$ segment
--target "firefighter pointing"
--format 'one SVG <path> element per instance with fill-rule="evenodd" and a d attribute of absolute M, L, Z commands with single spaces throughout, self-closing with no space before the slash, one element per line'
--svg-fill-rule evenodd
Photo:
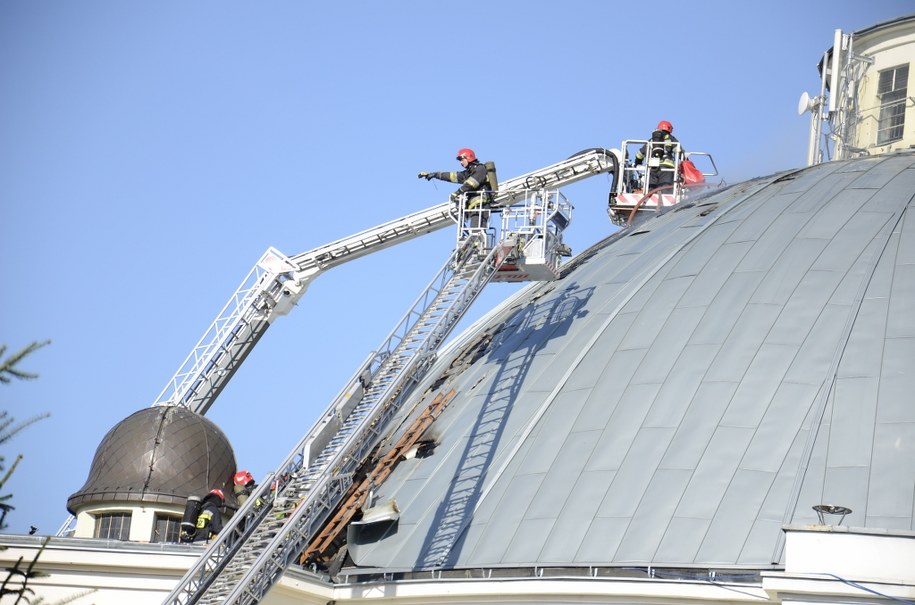
<path fill-rule="evenodd" d="M 452 201 L 459 202 L 463 197 L 465 210 L 471 211 L 469 215 L 471 228 L 486 228 L 489 217 L 489 212 L 488 208 L 493 198 L 493 194 L 497 189 L 497 182 L 494 162 L 483 163 L 478 160 L 474 151 L 468 148 L 463 148 L 458 151 L 456 159 L 461 163 L 463 170 L 459 172 L 452 171 L 438 172 L 420 172 L 417 178 L 435 179 L 462 184 L 451 196 Z"/>

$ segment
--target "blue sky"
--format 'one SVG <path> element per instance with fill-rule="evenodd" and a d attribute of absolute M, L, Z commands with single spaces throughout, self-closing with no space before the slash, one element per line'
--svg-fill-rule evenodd
<path fill-rule="evenodd" d="M 416 179 L 417 171 L 456 170 L 455 150 L 471 146 L 483 160 L 494 160 L 503 179 L 521 175 L 592 147 L 618 147 L 624 138 L 645 138 L 660 119 L 670 120 L 685 149 L 710 152 L 728 184 L 805 164 L 809 118 L 795 113 L 801 92 L 819 92 L 817 65 L 838 27 L 848 32 L 915 12 L 915 1 L 812 0 L 805 2 L 652 2 L 508 0 L 472 5 L 413 1 L 389 2 L 162 2 L 6 0 L 0 4 L 0 284 L 0 343 L 15 351 L 34 341 L 53 340 L 22 365 L 40 379 L 0 386 L 0 406 L 21 421 L 44 411 L 51 414 L 0 449 L 8 464 L 20 451 L 25 457 L 4 491 L 15 494 L 7 532 L 53 534 L 67 517 L 66 500 L 85 483 L 96 448 L 109 429 L 132 413 L 152 403 L 258 258 L 271 245 L 290 256 L 444 201 L 454 186 Z M 317 278 L 295 310 L 272 327 L 207 415 L 228 434 L 240 466 L 261 477 L 281 462 L 370 351 L 381 343 L 448 257 L 455 238 L 450 228 L 349 263 Z M 615 230 L 605 213 L 609 177 L 601 175 L 562 190 L 576 208 L 566 239 L 576 253 Z M 462 325 L 479 317 L 518 287 L 496 283 L 487 288 Z"/>

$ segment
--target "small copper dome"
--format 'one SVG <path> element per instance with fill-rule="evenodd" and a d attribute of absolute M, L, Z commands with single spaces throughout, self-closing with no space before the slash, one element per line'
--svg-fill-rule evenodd
<path fill-rule="evenodd" d="M 237 468 L 234 453 L 226 436 L 213 422 L 185 408 L 176 406 L 154 406 L 139 411 L 127 417 L 110 430 L 97 449 L 88 478 L 83 487 L 68 498 L 67 509 L 74 514 L 84 505 L 92 503 L 135 502 L 183 505 L 189 495 L 202 496 L 214 488 L 221 488 L 232 500 L 225 503 L 230 507 L 236 506 L 232 491 L 232 477 Z"/>

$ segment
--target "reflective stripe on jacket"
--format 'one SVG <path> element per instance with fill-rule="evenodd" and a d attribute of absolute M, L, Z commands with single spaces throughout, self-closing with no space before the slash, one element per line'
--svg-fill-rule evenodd
<path fill-rule="evenodd" d="M 467 194 L 467 207 L 472 208 L 483 202 L 491 201 L 491 194 L 487 187 L 487 167 L 479 161 L 475 160 L 467 165 L 465 169 L 459 172 L 441 172 L 431 173 L 434 178 L 454 183 L 461 183 L 461 185 L 454 193 L 458 195 Z"/>
<path fill-rule="evenodd" d="M 676 153 L 678 140 L 672 134 L 662 130 L 655 130 L 652 134 L 651 140 L 640 148 L 636 155 L 635 164 L 640 165 L 645 159 L 649 155 L 660 158 L 660 166 L 668 168 L 675 168 L 675 162 L 674 153 Z"/>

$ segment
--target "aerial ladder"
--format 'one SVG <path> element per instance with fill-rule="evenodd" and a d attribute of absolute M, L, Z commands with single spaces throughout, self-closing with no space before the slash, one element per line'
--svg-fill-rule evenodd
<path fill-rule="evenodd" d="M 570 223 L 572 206 L 558 190 L 526 190 L 524 202 L 514 211 L 504 208 L 500 235 L 486 225 L 466 227 L 471 212 L 457 204 L 458 244 L 449 259 L 381 346 L 367 358 L 315 424 L 279 467 L 255 490 L 166 599 L 165 604 L 258 604 L 290 565 L 297 561 L 354 485 L 359 467 L 377 446 L 401 405 L 435 360 L 436 351 L 484 287 L 510 259 L 514 268 L 527 263 L 524 251 L 533 248 L 530 257 L 536 259 L 541 248 L 554 255 L 561 254 L 561 231 Z"/>
<path fill-rule="evenodd" d="M 449 201 L 357 233 L 290 257 L 270 246 L 249 272 L 155 400 L 153 406 L 181 406 L 201 415 L 205 414 L 273 322 L 294 308 L 312 281 L 323 272 L 347 262 L 455 224 L 460 218 L 454 204 Z M 549 166 L 500 183 L 490 205 L 490 210 L 502 212 L 504 218 L 515 219 L 520 211 L 511 207 L 532 198 L 531 192 L 553 190 L 599 174 L 611 174 L 616 186 L 619 151 L 592 147 Z M 531 279 L 551 279 L 542 272 L 546 269 L 558 278 L 557 255 L 564 254 L 560 244 L 555 246 L 557 227 L 565 218 L 566 211 L 555 203 L 552 208 L 546 208 L 539 228 L 532 223 L 528 232 L 520 231 L 516 248 L 499 251 L 500 273 L 493 281 L 523 281 Z M 58 536 L 68 535 L 75 517 L 70 516 L 57 531 Z M 518 265 L 517 260 L 536 259 L 538 245 L 543 262 Z M 530 214 L 530 201 L 522 205 Z"/>
<path fill-rule="evenodd" d="M 367 456 L 414 383 L 433 360 L 433 351 L 496 269 L 494 248 L 482 260 L 475 255 L 471 239 L 452 256 L 424 293 L 380 347 L 361 366 L 308 434 L 300 441 L 279 468 L 258 487 L 172 593 L 166 603 L 257 603 L 304 549 L 346 491 L 351 487 L 356 466 Z"/>
<path fill-rule="evenodd" d="M 456 219 L 453 204 L 446 202 L 366 230 L 303 253 L 288 257 L 271 247 L 262 255 L 156 399 L 152 405 L 179 405 L 204 415 L 275 319 L 288 313 L 298 302 L 313 279 L 323 272 L 344 263 L 454 224 Z M 613 173 L 615 187 L 618 152 L 599 148 L 583 151 L 563 161 L 501 183 L 491 205 L 493 210 L 509 207 L 524 199 L 530 191 L 558 188 L 601 173 Z M 513 278 L 521 280 L 517 272 Z"/>

